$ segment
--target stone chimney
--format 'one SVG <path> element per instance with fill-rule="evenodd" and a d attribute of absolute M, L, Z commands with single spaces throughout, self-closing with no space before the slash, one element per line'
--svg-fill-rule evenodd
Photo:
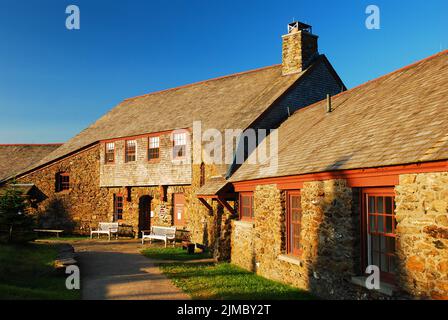
<path fill-rule="evenodd" d="M 300 72 L 306 69 L 318 55 L 318 36 L 312 34 L 312 26 L 296 21 L 288 25 L 288 34 L 282 36 L 283 43 L 282 46 L 282 74 L 286 75 Z"/>

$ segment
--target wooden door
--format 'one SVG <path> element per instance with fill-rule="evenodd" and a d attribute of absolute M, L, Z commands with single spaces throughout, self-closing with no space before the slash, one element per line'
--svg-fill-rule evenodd
<path fill-rule="evenodd" d="M 139 198 L 139 236 L 141 233 L 141 231 L 145 230 L 149 230 L 151 225 L 151 203 L 152 199 L 150 196 L 146 195 Z"/>
<path fill-rule="evenodd" d="M 185 197 L 183 193 L 176 193 L 178 194 L 174 194 L 174 206 L 173 204 L 174 210 L 174 217 L 173 221 L 175 226 L 184 226 L 186 221 L 185 212 Z"/>

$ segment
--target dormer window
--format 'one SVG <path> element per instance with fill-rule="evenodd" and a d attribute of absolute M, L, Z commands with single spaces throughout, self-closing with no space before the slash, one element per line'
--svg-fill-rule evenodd
<path fill-rule="evenodd" d="M 115 143 L 111 142 L 113 143 L 106 143 L 105 148 L 105 163 L 114 163 L 115 159 Z"/>
<path fill-rule="evenodd" d="M 125 143 L 125 162 L 132 162 L 136 160 L 136 144 L 137 146 L 136 140 L 126 140 Z"/>
<path fill-rule="evenodd" d="M 158 159 L 160 155 L 160 139 L 157 135 L 157 137 L 149 137 L 148 144 L 148 160 L 151 160 Z"/>
<path fill-rule="evenodd" d="M 187 138 L 186 133 L 175 133 L 173 136 L 173 158 L 175 159 L 180 158 L 184 158 L 186 155 L 186 140 Z"/>
<path fill-rule="evenodd" d="M 62 172 L 60 172 L 56 174 L 56 192 L 60 192 L 65 191 L 70 189 L 70 178 L 68 173 Z"/>

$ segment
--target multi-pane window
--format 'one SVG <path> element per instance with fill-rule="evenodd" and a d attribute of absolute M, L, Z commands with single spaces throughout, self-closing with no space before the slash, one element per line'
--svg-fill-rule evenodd
<path fill-rule="evenodd" d="M 288 254 L 296 255 L 300 255 L 301 248 L 300 247 L 301 225 L 302 214 L 301 201 L 301 195 L 299 191 L 291 191 L 287 193 L 287 250 Z"/>
<path fill-rule="evenodd" d="M 252 220 L 254 215 L 253 212 L 253 193 L 240 193 L 240 203 L 239 201 L 240 219 L 242 220 Z"/>
<path fill-rule="evenodd" d="M 62 191 L 69 190 L 70 188 L 70 181 L 69 174 L 64 172 L 61 172 L 56 174 L 56 192 L 60 192 Z"/>
<path fill-rule="evenodd" d="M 160 139 L 157 135 L 157 137 L 149 137 L 148 144 L 148 160 L 157 159 L 159 158 L 160 154 Z"/>
<path fill-rule="evenodd" d="M 387 280 L 392 280 L 395 273 L 396 263 L 396 224 L 394 194 L 393 190 L 385 189 L 372 189 L 363 189 L 364 207 L 364 212 L 366 227 L 366 232 L 365 237 L 366 241 L 367 265 L 373 265 L 378 266 L 384 279 Z"/>
<path fill-rule="evenodd" d="M 106 143 L 105 146 L 105 162 L 108 163 L 113 163 L 115 160 L 115 143 L 111 142 L 112 143 Z"/>
<path fill-rule="evenodd" d="M 182 158 L 186 156 L 186 140 L 187 138 L 186 133 L 175 133 L 173 136 L 173 158 Z"/>
<path fill-rule="evenodd" d="M 125 162 L 132 162 L 136 160 L 136 147 L 137 143 L 136 140 L 126 140 L 125 143 Z"/>
<path fill-rule="evenodd" d="M 123 196 L 119 194 L 114 194 L 114 204 L 113 202 L 114 208 L 114 221 L 116 221 L 122 219 L 123 211 Z"/>

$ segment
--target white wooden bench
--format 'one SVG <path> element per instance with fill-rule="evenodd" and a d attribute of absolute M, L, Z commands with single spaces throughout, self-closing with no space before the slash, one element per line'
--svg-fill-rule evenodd
<path fill-rule="evenodd" d="M 116 235 L 116 239 L 118 239 L 118 229 L 119 225 L 118 222 L 107 223 L 105 222 L 100 222 L 97 230 L 92 230 L 92 228 L 90 234 L 91 240 L 93 235 L 93 234 L 97 234 L 99 239 L 100 235 L 100 234 L 104 234 L 108 235 L 109 241 L 110 241 L 112 233 Z"/>
<path fill-rule="evenodd" d="M 43 229 L 34 229 L 34 232 L 39 233 L 52 233 L 56 234 L 56 237 L 59 238 L 59 234 L 63 232 L 65 230 L 59 230 Z"/>
<path fill-rule="evenodd" d="M 173 247 L 175 243 L 176 231 L 176 227 L 170 227 L 152 226 L 150 231 L 148 235 L 147 232 L 149 231 L 142 231 L 142 244 L 144 244 L 145 239 L 149 239 L 149 240 L 151 244 L 153 239 L 157 240 L 161 240 L 165 242 L 165 247 L 167 247 L 167 243 L 169 239 L 173 241 Z"/>

